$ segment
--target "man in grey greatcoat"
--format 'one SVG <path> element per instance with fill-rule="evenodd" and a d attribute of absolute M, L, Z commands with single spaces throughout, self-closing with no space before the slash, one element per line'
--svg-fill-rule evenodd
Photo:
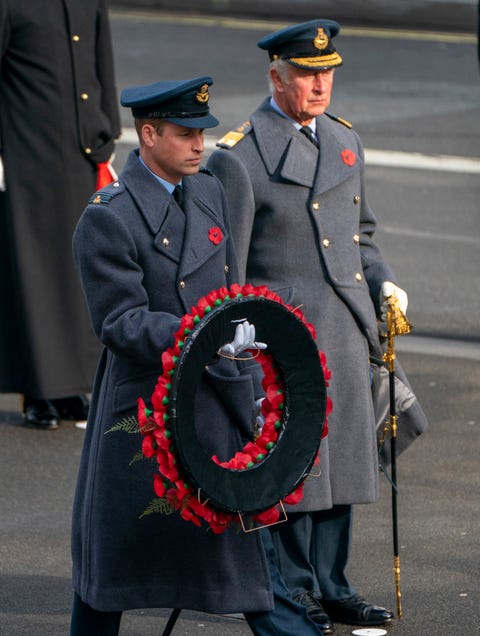
<path fill-rule="evenodd" d="M 111 431 L 114 426 L 137 415 L 137 400 L 141 397 L 149 402 L 162 370 L 162 352 L 172 346 L 182 318 L 204 295 L 237 282 L 238 277 L 223 188 L 217 178 L 200 167 L 204 146 L 204 129 L 219 124 L 209 110 L 209 76 L 185 81 L 166 81 L 123 90 L 122 105 L 132 108 L 140 147 L 131 152 L 118 180 L 93 195 L 78 224 L 73 240 L 74 254 L 94 329 L 103 347 L 97 371 L 79 471 L 72 522 L 72 550 L 74 599 L 70 636 L 117 636 L 123 610 L 162 607 L 222 613 L 243 612 L 255 635 L 318 636 L 322 631 L 309 618 L 303 606 L 292 601 L 275 565 L 273 545 L 268 531 L 242 533 L 231 527 L 219 535 L 184 520 L 179 513 L 141 515 L 152 498 L 156 461 L 131 461 L 142 446 L 141 436 Z M 247 363 L 220 358 L 207 365 L 195 396 L 195 426 L 204 441 L 230 451 L 239 450 L 252 435 L 256 400 L 263 394 Z M 250 324 L 241 343 L 242 347 L 255 343 Z M 232 354 L 241 351 L 234 338 Z M 250 421 L 251 431 L 244 431 Z"/>
<path fill-rule="evenodd" d="M 329 420 L 329 433 L 321 447 L 320 476 L 307 478 L 304 499 L 289 515 L 289 522 L 272 529 L 280 569 L 294 597 L 305 605 L 310 615 L 326 634 L 333 631 L 333 621 L 364 626 L 388 623 L 394 614 L 365 600 L 355 590 L 346 576 L 352 526 L 352 505 L 376 501 L 378 468 L 374 414 L 371 393 L 369 356 L 381 357 L 377 321 L 385 310 L 386 298 L 395 293 L 404 312 L 408 301 L 372 238 L 377 222 L 365 199 L 364 154 L 360 140 L 348 122 L 327 113 L 333 82 L 334 69 L 343 63 L 332 41 L 339 29 L 337 22 L 318 19 L 283 29 L 263 38 L 257 45 L 270 55 L 269 76 L 272 96 L 266 99 L 244 124 L 220 140 L 207 165 L 223 184 L 227 193 L 231 225 L 242 279 L 255 285 L 266 284 L 293 306 L 300 306 L 308 321 L 316 326 L 318 347 L 325 352 L 332 375 L 329 392 L 334 405 Z"/>

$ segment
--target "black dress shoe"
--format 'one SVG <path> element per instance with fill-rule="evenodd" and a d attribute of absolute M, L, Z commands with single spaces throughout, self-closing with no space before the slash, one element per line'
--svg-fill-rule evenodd
<path fill-rule="evenodd" d="M 360 596 L 356 594 L 349 598 L 338 600 L 328 600 L 322 599 L 322 604 L 329 616 L 333 621 L 351 625 L 366 626 L 372 626 L 383 625 L 390 622 L 393 618 L 393 613 L 385 608 L 374 605 L 369 603 Z"/>
<path fill-rule="evenodd" d="M 334 631 L 334 627 L 330 618 L 324 609 L 320 600 L 311 592 L 305 592 L 294 598 L 294 600 L 304 606 L 310 619 L 319 627 L 325 635 L 332 634 Z"/>
<path fill-rule="evenodd" d="M 85 395 L 79 393 L 79 395 L 51 400 L 55 408 L 56 408 L 61 419 L 75 421 L 78 423 L 87 421 L 89 409 L 89 401 Z"/>
<path fill-rule="evenodd" d="M 32 398 L 28 396 L 24 396 L 23 412 L 25 420 L 28 424 L 46 429 L 54 429 L 58 428 L 59 422 L 59 415 L 53 403 L 49 400 Z"/>

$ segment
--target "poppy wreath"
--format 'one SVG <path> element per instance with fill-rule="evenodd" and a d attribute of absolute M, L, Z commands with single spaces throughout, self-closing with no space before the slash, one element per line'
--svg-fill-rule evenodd
<path fill-rule="evenodd" d="M 200 300 L 190 313 L 183 316 L 180 326 L 174 336 L 174 345 L 162 353 L 163 374 L 159 377 L 151 399 L 152 408 L 148 408 L 142 398 L 138 398 L 138 423 L 143 436 L 142 452 L 145 457 L 157 459 L 158 470 L 153 477 L 154 491 L 158 498 L 164 500 L 187 521 L 202 527 L 202 520 L 216 534 L 221 534 L 231 526 L 240 523 L 240 513 L 249 514 L 253 524 L 268 525 L 278 521 L 281 513 L 281 504 L 296 505 L 303 498 L 303 482 L 314 464 L 318 464 L 320 439 L 328 433 L 328 418 L 332 405 L 326 391 L 330 377 L 325 355 L 316 348 L 314 327 L 306 321 L 299 308 L 293 308 L 265 286 L 233 285 L 212 291 Z M 251 352 L 263 370 L 262 386 L 266 394 L 260 409 L 265 422 L 257 437 L 249 442 L 228 461 L 221 461 L 214 455 L 208 457 L 200 448 L 193 425 L 195 385 L 212 354 L 212 342 L 215 351 L 228 340 L 226 330 L 247 313 L 250 322 L 255 324 L 257 339 L 267 341 L 268 350 Z M 261 334 L 262 324 L 265 331 L 282 336 L 278 342 L 271 345 L 268 333 Z M 276 330 L 271 330 L 272 319 L 276 321 Z M 202 484 L 196 477 L 202 475 Z"/>

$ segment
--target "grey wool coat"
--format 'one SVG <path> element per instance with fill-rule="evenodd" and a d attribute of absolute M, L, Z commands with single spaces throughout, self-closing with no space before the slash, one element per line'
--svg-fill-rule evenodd
<path fill-rule="evenodd" d="M 212 154 L 207 165 L 222 182 L 227 192 L 231 226 L 242 279 L 255 285 L 265 284 L 293 306 L 300 306 L 307 320 L 316 327 L 318 348 L 325 352 L 332 375 L 329 391 L 334 406 L 329 421 L 329 434 L 322 442 L 320 452 L 321 475 L 307 477 L 304 500 L 294 508 L 297 512 L 327 509 L 334 505 L 372 502 L 376 499 L 378 469 L 374 415 L 370 387 L 369 353 L 380 356 L 376 313 L 381 283 L 385 280 L 396 281 L 373 239 L 377 221 L 366 201 L 364 175 L 364 154 L 358 135 L 351 129 L 326 115 L 316 117 L 319 150 L 286 119 L 274 111 L 267 98 L 251 118 L 249 132 L 230 149 L 219 149 Z"/>
<path fill-rule="evenodd" d="M 0 391 L 28 394 L 38 398 L 58 398 L 91 391 L 99 350 L 98 343 L 92 330 L 71 254 L 71 240 L 77 222 L 90 196 L 96 190 L 96 164 L 108 160 L 114 149 L 114 139 L 121 134 L 106 0 L 0 0 L 0 151 L 5 171 L 6 191 L 0 193 L 0 294 L 4 300 L 0 310 Z"/>
<path fill-rule="evenodd" d="M 137 397 L 149 401 L 161 369 L 161 352 L 171 346 L 181 318 L 206 293 L 237 281 L 237 271 L 225 209 L 223 186 L 211 174 L 201 173 L 183 178 L 185 214 L 166 190 L 140 162 L 136 151 L 132 151 L 118 181 L 99 192 L 83 213 L 74 236 L 74 254 L 95 331 L 104 346 L 97 371 L 81 461 L 74 504 L 72 537 L 73 585 L 82 600 L 98 610 L 108 611 L 147 607 L 183 608 L 222 613 L 269 610 L 273 605 L 270 580 L 261 538 L 257 532 L 237 534 L 235 528 L 218 536 L 181 519 L 179 514 L 153 514 L 139 518 L 154 497 L 153 476 L 156 469 L 155 460 L 130 461 L 141 447 L 141 436 L 123 431 L 107 432 L 112 426 L 137 413 Z M 238 448 L 239 436 L 227 406 L 234 405 L 239 412 L 247 410 L 251 421 L 256 390 L 248 369 L 240 370 L 232 361 L 221 361 L 223 372 L 214 372 L 213 384 L 199 384 L 195 425 L 208 446 L 216 435 L 224 453 Z M 209 240 L 209 229 L 218 227 L 224 237 L 218 245 Z"/>

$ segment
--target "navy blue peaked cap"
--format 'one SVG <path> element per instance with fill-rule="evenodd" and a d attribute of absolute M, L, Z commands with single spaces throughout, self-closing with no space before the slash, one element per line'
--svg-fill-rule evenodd
<path fill-rule="evenodd" d="M 340 32 L 340 25 L 335 21 L 323 19 L 318 19 L 284 28 L 262 38 L 257 44 L 262 49 L 268 51 L 271 60 L 282 59 L 297 67 L 315 70 L 324 70 L 339 66 L 344 62 L 334 46 L 332 40 Z"/>
<path fill-rule="evenodd" d="M 163 119 L 188 128 L 211 128 L 217 126 L 220 122 L 209 112 L 209 86 L 213 84 L 212 77 L 204 76 L 188 80 L 173 80 L 161 81 L 143 86 L 127 88 L 122 91 L 120 99 L 122 106 L 130 107 L 134 118 L 157 119 Z"/>

